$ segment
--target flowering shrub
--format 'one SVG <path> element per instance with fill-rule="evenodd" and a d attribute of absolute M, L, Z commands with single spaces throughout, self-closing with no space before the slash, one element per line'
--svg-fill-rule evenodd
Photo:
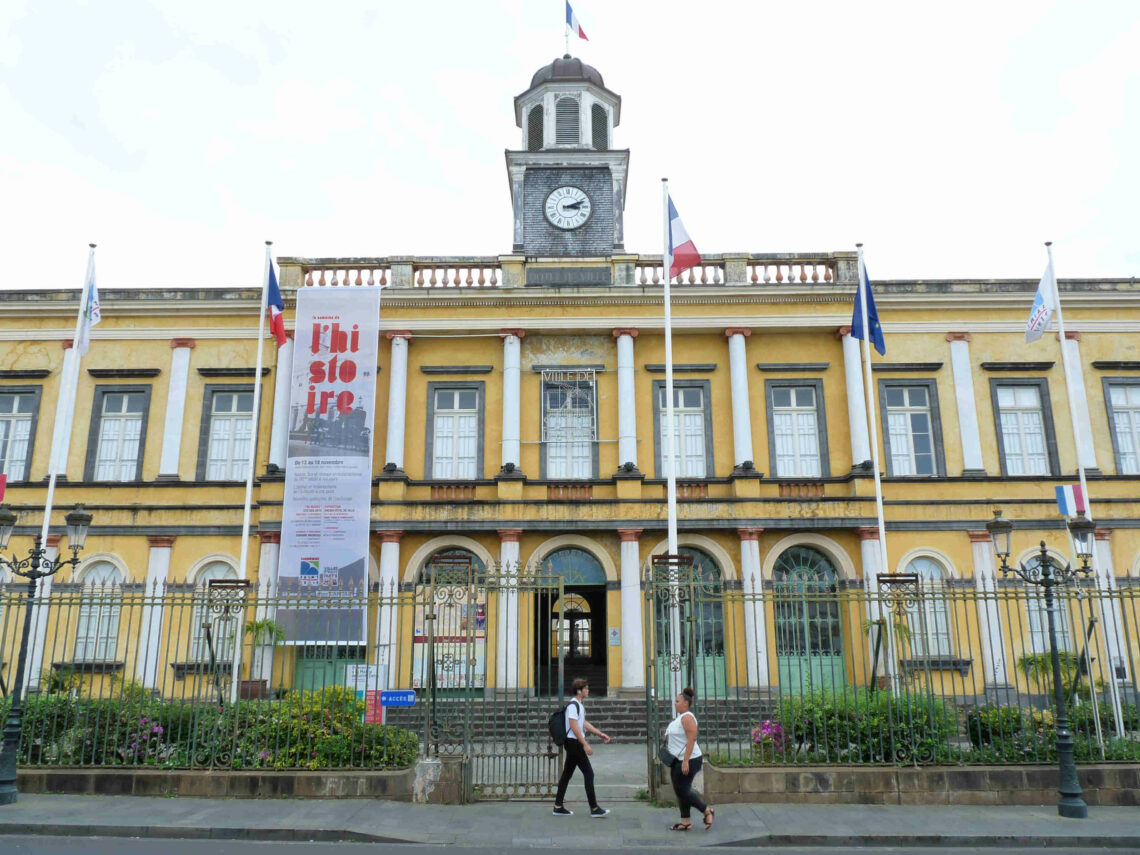
<path fill-rule="evenodd" d="M 778 756 L 783 754 L 786 742 L 783 729 L 779 722 L 769 719 L 765 719 L 753 728 L 751 732 L 753 759 L 759 762 L 774 762 Z"/>
<path fill-rule="evenodd" d="M 363 723 L 364 704 L 351 691 L 336 687 L 317 692 L 295 692 L 280 701 L 244 701 L 219 709 L 215 704 L 166 701 L 129 686 L 113 699 L 79 699 L 61 695 L 31 696 L 25 703 L 19 764 L 27 766 L 131 766 L 299 769 L 357 768 L 362 769 L 405 768 L 414 763 L 419 751 L 418 735 L 398 727 Z M 6 714 L 8 701 L 0 701 L 0 714 Z"/>

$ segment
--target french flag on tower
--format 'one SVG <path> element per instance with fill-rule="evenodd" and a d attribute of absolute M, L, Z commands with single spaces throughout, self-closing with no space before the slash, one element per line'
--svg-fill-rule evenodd
<path fill-rule="evenodd" d="M 1055 491 L 1059 510 L 1065 517 L 1074 517 L 1079 512 L 1087 512 L 1087 506 L 1083 490 L 1079 484 L 1055 487 Z"/>
<path fill-rule="evenodd" d="M 269 263 L 269 276 L 267 300 L 267 309 L 270 329 L 275 338 L 279 348 L 285 344 L 287 340 L 284 322 L 284 302 L 279 288 L 273 262 Z"/>
<path fill-rule="evenodd" d="M 679 216 L 670 196 L 668 202 L 669 230 L 669 279 L 675 278 L 690 268 L 701 264 L 701 258 L 697 249 L 688 234 Z"/>
<path fill-rule="evenodd" d="M 589 40 L 584 32 L 569 2 L 566 2 L 566 24 L 572 33 L 584 40 Z"/>

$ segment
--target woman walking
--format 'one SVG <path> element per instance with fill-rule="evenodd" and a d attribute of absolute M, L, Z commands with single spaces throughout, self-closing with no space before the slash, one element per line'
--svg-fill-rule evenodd
<path fill-rule="evenodd" d="M 716 812 L 704 803 L 699 794 L 692 787 L 692 783 L 702 764 L 702 752 L 697 744 L 698 722 L 691 709 L 695 694 L 693 688 L 685 687 L 675 699 L 676 716 L 666 729 L 665 735 L 668 752 L 675 758 L 670 768 L 671 783 L 678 800 L 680 812 L 680 821 L 669 828 L 674 831 L 689 831 L 692 827 L 690 812 L 693 806 L 703 813 L 705 830 L 711 829 Z"/>

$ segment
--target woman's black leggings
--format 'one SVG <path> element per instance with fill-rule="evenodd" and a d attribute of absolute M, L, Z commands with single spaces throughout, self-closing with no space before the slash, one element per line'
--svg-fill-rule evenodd
<path fill-rule="evenodd" d="M 696 808 L 703 814 L 707 807 L 697 792 L 691 788 L 693 780 L 702 767 L 702 756 L 689 759 L 689 774 L 682 774 L 682 762 L 679 758 L 670 768 L 670 775 L 673 788 L 678 800 L 681 819 L 689 819 L 691 806 Z"/>
<path fill-rule="evenodd" d="M 569 782 L 576 768 L 581 768 L 583 775 L 586 794 L 590 809 L 597 807 L 594 785 L 594 773 L 584 747 L 578 740 L 567 738 L 564 744 L 565 752 L 564 768 L 557 789 L 555 804 L 562 805 Z"/>

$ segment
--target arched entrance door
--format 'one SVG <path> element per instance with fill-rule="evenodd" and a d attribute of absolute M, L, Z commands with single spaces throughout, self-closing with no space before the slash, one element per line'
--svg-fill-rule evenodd
<path fill-rule="evenodd" d="M 805 545 L 790 548 L 780 555 L 773 568 L 776 645 L 781 692 L 785 694 L 801 694 L 819 691 L 838 691 L 846 684 L 842 642 L 842 624 L 838 588 L 838 574 L 830 560 L 820 551 Z"/>
<path fill-rule="evenodd" d="M 412 688 L 430 688 L 444 696 L 481 693 L 486 686 L 486 651 L 487 613 L 486 590 L 471 583 L 472 577 L 478 578 L 486 569 L 484 562 L 473 552 L 460 548 L 449 548 L 435 553 L 425 561 L 416 576 L 412 673 Z M 428 608 L 434 615 L 429 644 L 427 617 Z"/>
<path fill-rule="evenodd" d="M 679 637 L 683 664 L 682 682 L 693 686 L 698 696 L 707 698 L 725 696 L 726 685 L 725 640 L 722 573 L 716 562 L 708 553 L 694 547 L 680 546 L 677 553 L 692 558 L 692 580 L 676 608 L 681 610 L 674 616 L 684 628 Z M 671 618 L 670 607 L 664 598 L 654 598 L 657 647 L 656 656 L 659 670 L 658 685 L 668 685 L 667 665 L 665 649 Z"/>
<path fill-rule="evenodd" d="M 598 559 L 583 549 L 573 547 L 556 550 L 543 560 L 543 574 L 562 576 L 564 590 L 562 602 L 552 602 L 550 608 L 540 609 L 537 615 L 536 640 L 537 686 L 557 689 L 558 657 L 560 650 L 563 657 L 563 683 L 560 693 L 568 694 L 573 680 L 581 676 L 589 680 L 591 695 L 598 696 L 606 694 L 608 686 L 607 658 L 606 581 L 604 569 Z"/>

